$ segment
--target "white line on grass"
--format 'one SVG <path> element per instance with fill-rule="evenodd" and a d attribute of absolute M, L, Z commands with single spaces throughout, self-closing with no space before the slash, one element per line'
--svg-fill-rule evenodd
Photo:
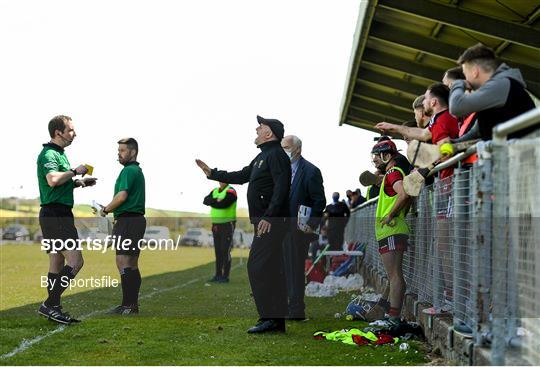
<path fill-rule="evenodd" d="M 38 343 L 44 339 L 48 337 L 61 332 L 65 329 L 67 325 L 61 325 L 56 328 L 45 334 L 37 336 L 31 339 L 23 339 L 22 341 L 15 349 L 8 353 L 1 355 L 0 359 L 4 359 L 12 357 L 24 351 L 34 344 Z M 153 291 L 147 294 L 141 296 L 139 299 L 144 299 L 155 296 L 157 294 L 173 290 L 182 288 L 189 285 L 201 280 L 202 277 L 199 277 L 182 284 L 167 288 L 159 289 Z M 102 309 L 104 310 L 95 311 L 91 312 L 80 317 L 81 321 L 95 315 L 102 313 L 110 309 Z M 242 263 L 241 263 L 232 267 L 233 270 L 243 264 Z"/>

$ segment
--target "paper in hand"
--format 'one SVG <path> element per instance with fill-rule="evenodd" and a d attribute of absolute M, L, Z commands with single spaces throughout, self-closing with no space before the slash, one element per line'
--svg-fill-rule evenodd
<path fill-rule="evenodd" d="M 298 229 L 304 232 L 307 232 L 309 227 L 308 222 L 311 217 L 312 208 L 304 205 L 300 205 L 298 210 L 298 214 L 297 225 Z M 312 233 L 317 234 L 319 233 L 316 229 L 312 228 Z"/>
<path fill-rule="evenodd" d="M 92 200 L 91 208 L 95 209 L 97 215 L 100 215 L 100 210 L 104 208 L 104 206 L 98 203 L 94 200 Z"/>

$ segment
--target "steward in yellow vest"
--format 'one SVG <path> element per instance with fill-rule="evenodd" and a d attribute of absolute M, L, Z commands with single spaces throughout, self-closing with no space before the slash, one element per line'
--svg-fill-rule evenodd
<path fill-rule="evenodd" d="M 230 185 L 220 182 L 220 186 L 216 188 L 204 199 L 203 204 L 211 207 L 212 233 L 213 233 L 215 254 L 216 258 L 216 268 L 214 277 L 210 281 L 212 282 L 225 283 L 229 282 L 229 276 L 231 264 L 231 252 L 236 220 L 236 214 L 237 196 L 236 192 Z"/>

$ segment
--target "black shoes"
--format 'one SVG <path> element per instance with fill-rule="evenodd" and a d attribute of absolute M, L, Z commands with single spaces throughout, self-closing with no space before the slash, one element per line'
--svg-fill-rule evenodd
<path fill-rule="evenodd" d="M 229 282 L 229 278 L 227 277 L 219 276 L 215 275 L 214 277 L 209 280 L 208 281 L 208 282 L 223 283 L 227 283 Z"/>
<path fill-rule="evenodd" d="M 246 331 L 250 334 L 257 334 L 273 332 L 277 332 L 284 333 L 285 331 L 285 324 L 284 319 L 269 319 L 265 320 L 261 320 L 254 326 Z"/>
<path fill-rule="evenodd" d="M 58 305 L 59 306 L 46 306 L 43 302 L 40 306 L 37 313 L 43 316 L 50 320 L 54 321 L 58 323 L 69 325 L 70 324 L 77 323 L 81 321 L 71 317 L 68 313 L 62 312 L 62 306 Z"/>
<path fill-rule="evenodd" d="M 109 311 L 107 314 L 112 315 L 129 315 L 138 314 L 139 310 L 138 305 L 125 306 L 121 305 L 120 305 Z"/>
<path fill-rule="evenodd" d="M 307 321 L 308 319 L 304 316 L 289 316 L 287 319 L 287 320 L 292 321 L 299 321 L 297 322 Z"/>

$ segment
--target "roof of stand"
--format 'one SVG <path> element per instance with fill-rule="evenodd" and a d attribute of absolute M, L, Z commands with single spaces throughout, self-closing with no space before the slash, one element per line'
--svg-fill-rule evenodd
<path fill-rule="evenodd" d="M 416 0 L 412 1 L 394 0 L 363 0 L 360 6 L 359 18 L 354 39 L 345 91 L 341 108 L 340 124 L 347 124 L 373 131 L 373 126 L 380 121 L 399 123 L 413 118 L 412 103 L 415 97 L 424 93 L 427 86 L 436 81 L 441 81 L 444 71 L 457 65 L 456 60 L 465 49 L 479 42 L 493 48 L 502 61 L 521 70 L 530 92 L 536 96 L 540 96 L 540 1 L 482 0 Z"/>

